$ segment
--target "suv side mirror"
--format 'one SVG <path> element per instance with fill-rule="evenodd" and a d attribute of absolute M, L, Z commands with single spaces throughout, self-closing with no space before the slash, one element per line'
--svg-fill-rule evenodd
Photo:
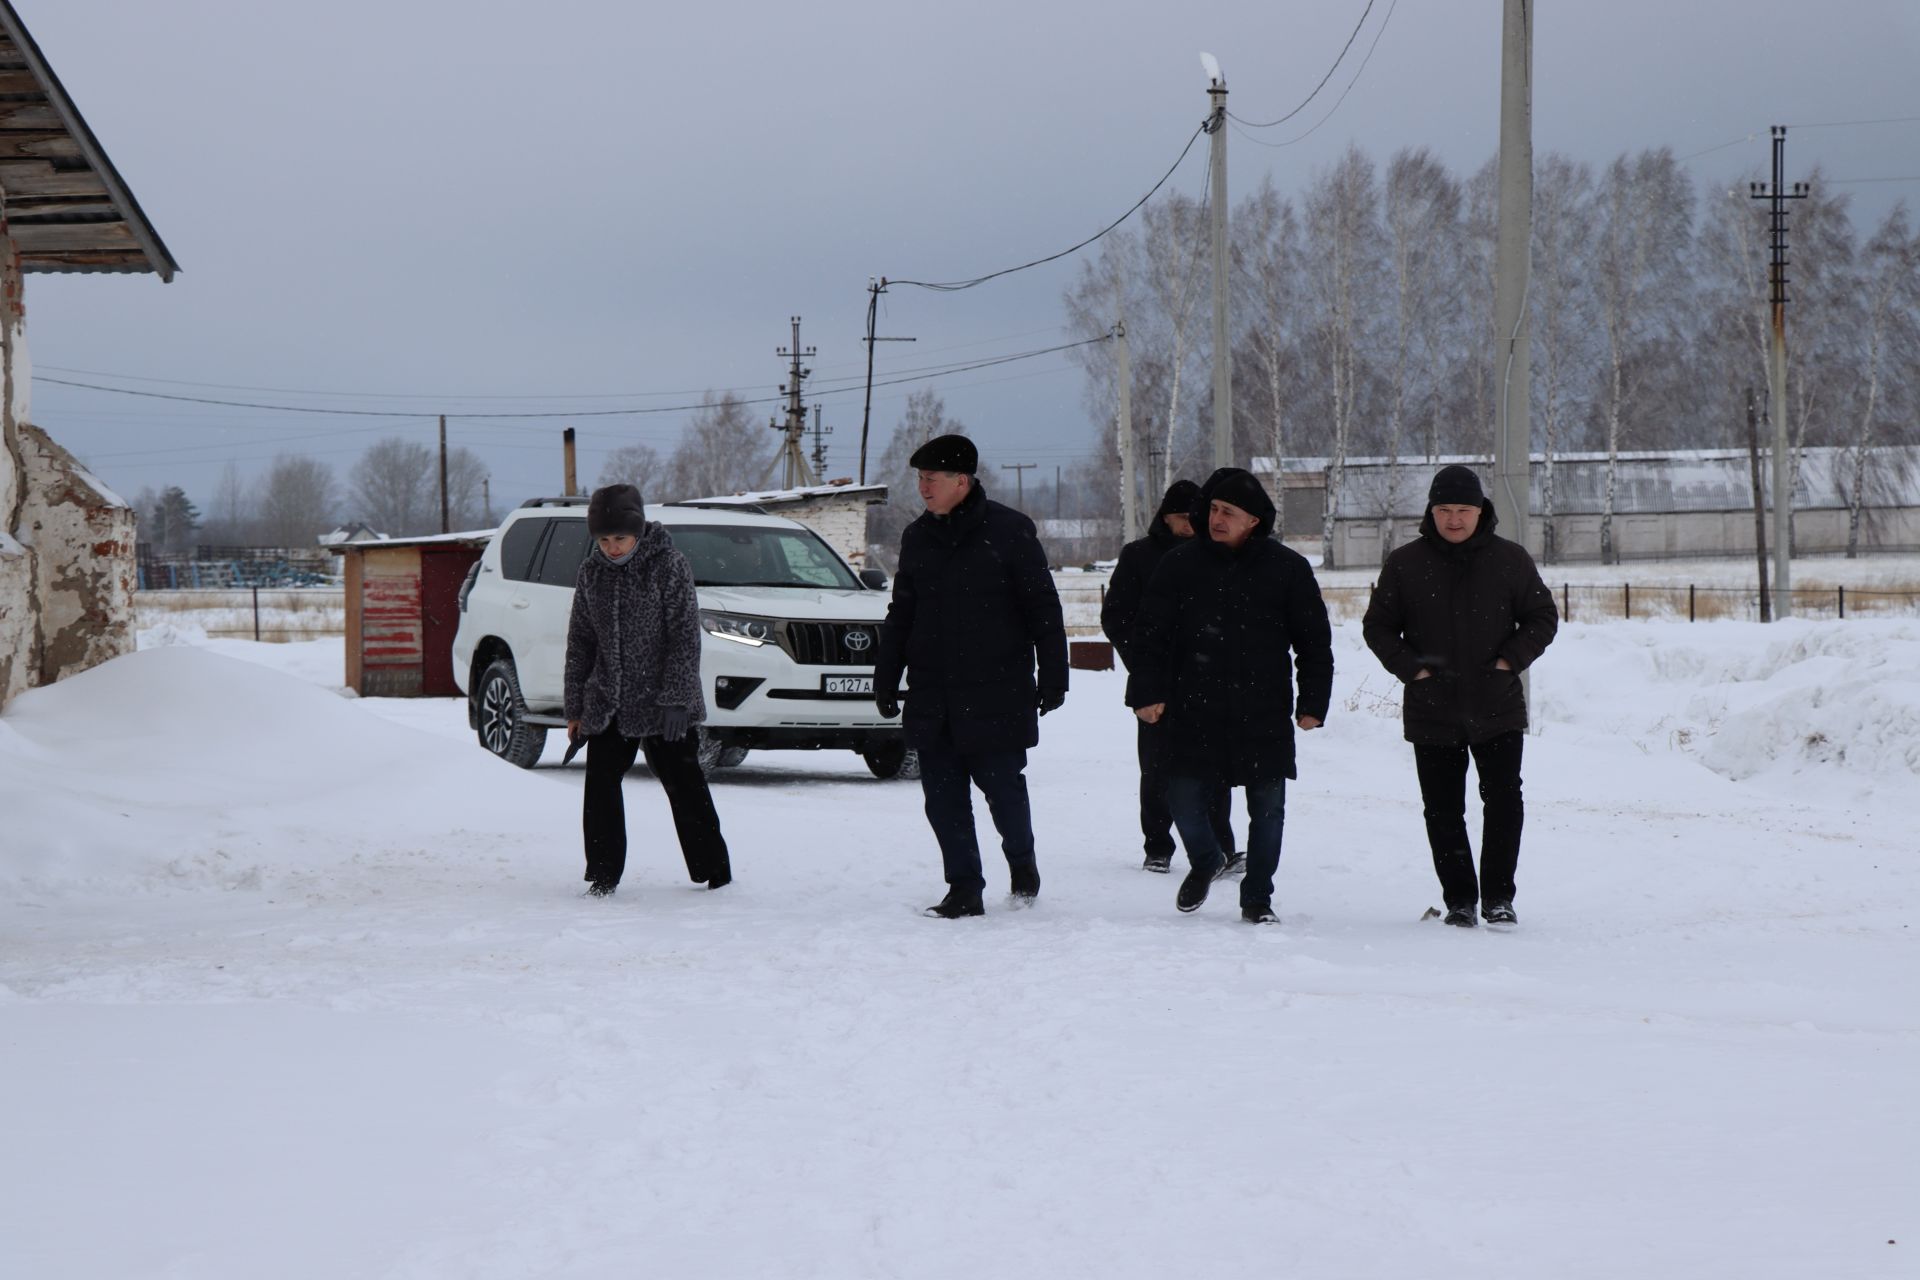
<path fill-rule="evenodd" d="M 865 586 L 874 590 L 886 590 L 888 586 L 888 576 L 880 570 L 875 568 L 866 568 L 859 571 L 858 576 Z"/>

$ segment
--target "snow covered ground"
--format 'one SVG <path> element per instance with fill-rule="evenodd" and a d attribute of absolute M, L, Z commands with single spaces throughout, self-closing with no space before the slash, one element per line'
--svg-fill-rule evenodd
<path fill-rule="evenodd" d="M 1920 1239 L 1920 1053 L 1920 622 L 1569 626 L 1538 668 L 1517 932 L 1456 931 L 1417 918 L 1436 898 L 1393 686 L 1343 625 L 1332 721 L 1305 741 L 1279 884 L 1280 929 L 1241 926 L 1225 887 L 1194 917 L 1173 911 L 1174 880 L 1138 870 L 1131 727 L 1115 674 L 1081 674 L 1031 762 L 1045 890 L 1035 909 L 950 924 L 917 915 L 942 889 L 916 786 L 872 780 L 853 755 L 757 754 L 715 785 L 738 881 L 710 894 L 681 880 L 664 802 L 643 769 L 628 779 L 633 861 L 617 898 L 579 898 L 579 767 L 515 771 L 475 747 L 458 703 L 342 697 L 340 642 L 164 644 L 16 701 L 0 719 L 0 1274 L 9 1277 L 908 1277 L 1911 1276 Z"/>

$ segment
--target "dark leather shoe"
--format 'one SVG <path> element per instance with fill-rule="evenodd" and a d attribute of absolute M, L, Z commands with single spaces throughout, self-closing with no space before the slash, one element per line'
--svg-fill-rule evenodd
<path fill-rule="evenodd" d="M 1483 905 L 1482 916 L 1486 924 L 1509 926 L 1517 924 L 1517 916 L 1510 902 L 1494 902 Z"/>
<path fill-rule="evenodd" d="M 1196 869 L 1190 871 L 1182 881 L 1176 896 L 1176 908 L 1183 913 L 1195 912 L 1205 901 L 1216 872 L 1212 869 Z"/>
<path fill-rule="evenodd" d="M 1471 928 L 1476 927 L 1477 923 L 1473 906 L 1449 909 L 1446 913 L 1444 919 L 1445 924 L 1458 927 Z"/>
<path fill-rule="evenodd" d="M 1150 854 L 1145 855 L 1143 869 L 1147 871 L 1162 874 L 1168 874 L 1171 870 L 1171 854 Z"/>
<path fill-rule="evenodd" d="M 1252 924 L 1280 924 L 1279 918 L 1270 905 L 1265 906 L 1243 906 L 1241 913 L 1243 921 Z"/>
<path fill-rule="evenodd" d="M 931 918 L 953 919 L 984 916 L 981 893 L 977 890 L 951 889 L 941 902 L 925 909 L 924 914 Z"/>

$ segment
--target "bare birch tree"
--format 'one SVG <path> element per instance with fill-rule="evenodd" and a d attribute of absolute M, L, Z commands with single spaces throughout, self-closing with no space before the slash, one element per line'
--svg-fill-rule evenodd
<path fill-rule="evenodd" d="M 1555 514 L 1555 460 L 1567 436 L 1568 418 L 1578 418 L 1567 405 L 1574 388 L 1587 387 L 1593 366 L 1593 321 L 1589 274 L 1593 228 L 1593 180 L 1590 166 L 1551 152 L 1536 165 L 1533 205 L 1533 257 L 1529 291 L 1534 377 L 1531 385 L 1538 404 L 1543 448 L 1542 484 L 1543 560 L 1552 564 L 1558 559 L 1559 543 Z"/>
<path fill-rule="evenodd" d="M 1329 567 L 1335 566 L 1334 533 L 1346 458 L 1356 422 L 1363 346 L 1378 298 L 1377 280 L 1382 261 L 1382 239 L 1378 221 L 1379 196 L 1372 162 L 1351 145 L 1338 162 L 1316 178 L 1304 198 L 1309 252 L 1307 272 L 1315 320 L 1316 343 L 1330 401 L 1329 440 L 1322 521 L 1322 560 Z"/>
<path fill-rule="evenodd" d="M 1416 376 L 1430 395 L 1436 371 L 1431 367 L 1415 370 L 1416 349 L 1432 352 L 1431 334 L 1441 314 L 1435 304 L 1447 264 L 1457 251 L 1462 199 L 1459 186 L 1429 149 L 1422 148 L 1397 151 L 1388 164 L 1384 196 L 1384 220 L 1393 303 L 1393 347 L 1388 371 L 1391 393 L 1387 432 L 1388 482 L 1381 500 L 1383 562 L 1393 544 L 1394 518 L 1401 483 L 1400 464 L 1404 428 Z"/>

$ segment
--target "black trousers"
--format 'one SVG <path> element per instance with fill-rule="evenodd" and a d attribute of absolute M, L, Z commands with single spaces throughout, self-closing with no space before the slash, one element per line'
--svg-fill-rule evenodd
<path fill-rule="evenodd" d="M 622 779 L 643 751 L 648 766 L 665 790 L 690 879 L 701 884 L 730 873 L 729 854 L 707 782 L 698 764 L 697 735 L 691 730 L 677 742 L 658 737 L 627 738 L 612 727 L 589 739 L 583 811 L 586 870 L 584 878 L 597 884 L 618 885 L 625 870 L 627 842 Z"/>
<path fill-rule="evenodd" d="M 1167 797 L 1171 764 L 1175 755 L 1165 727 L 1138 721 L 1137 749 L 1140 771 L 1139 802 L 1144 851 L 1149 856 L 1171 856 L 1175 849 L 1173 835 L 1174 821 Z M 1237 848 L 1230 821 L 1231 789 L 1220 785 L 1208 795 L 1207 815 L 1217 846 L 1230 861 Z"/>
<path fill-rule="evenodd" d="M 1515 877 L 1524 819 L 1521 771 L 1524 731 L 1514 731 L 1475 745 L 1415 746 L 1414 751 L 1432 857 L 1448 909 L 1470 908 L 1479 903 L 1511 902 L 1515 894 Z M 1478 879 L 1465 821 L 1465 782 L 1469 753 L 1478 774 L 1483 810 L 1483 825 Z"/>
<path fill-rule="evenodd" d="M 970 790 L 976 785 L 983 793 L 1009 865 L 1034 862 L 1035 854 L 1029 798 L 1024 773 L 1027 753 L 1022 749 L 960 753 L 944 731 L 936 742 L 922 742 L 918 748 L 925 813 L 941 850 L 946 883 L 954 889 L 983 891 L 985 883 Z"/>

